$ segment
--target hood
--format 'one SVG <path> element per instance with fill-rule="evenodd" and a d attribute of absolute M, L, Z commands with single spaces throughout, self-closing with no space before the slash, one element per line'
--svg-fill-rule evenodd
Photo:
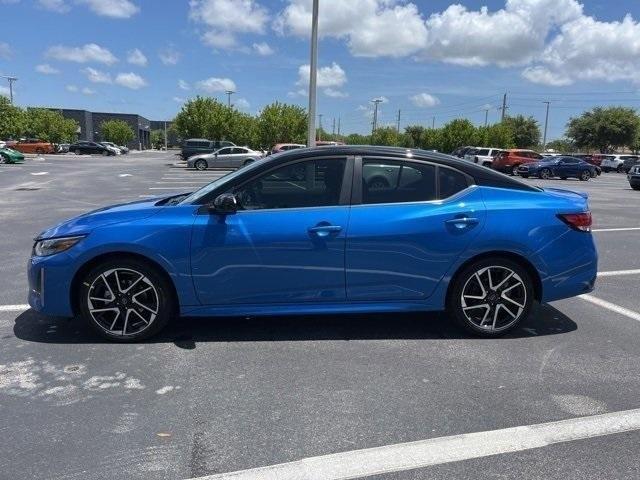
<path fill-rule="evenodd" d="M 157 204 L 162 204 L 160 196 L 155 198 L 115 205 L 98 209 L 81 215 L 65 221 L 40 233 L 37 238 L 48 238 L 75 235 L 87 234 L 97 228 L 113 224 L 144 219 L 160 211 L 162 207 Z"/>

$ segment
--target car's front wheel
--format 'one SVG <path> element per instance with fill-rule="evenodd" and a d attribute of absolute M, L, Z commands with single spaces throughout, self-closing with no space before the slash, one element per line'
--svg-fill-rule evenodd
<path fill-rule="evenodd" d="M 8 159 L 5 158 L 5 156 L 0 154 L 0 164 L 9 163 Z"/>
<path fill-rule="evenodd" d="M 550 169 L 546 168 L 544 168 L 540 170 L 539 174 L 539 178 L 542 179 L 548 179 L 551 177 L 551 173 Z"/>
<path fill-rule="evenodd" d="M 513 176 L 517 176 L 518 174 L 518 169 L 519 165 L 513 165 L 510 170 L 509 173 L 509 174 Z"/>
<path fill-rule="evenodd" d="M 207 169 L 207 163 L 205 160 L 201 159 L 202 160 L 197 160 L 194 165 L 195 168 L 200 171 L 203 171 Z"/>
<path fill-rule="evenodd" d="M 473 334 L 486 337 L 493 337 L 501 335 L 515 328 L 530 312 L 534 297 L 533 282 L 527 271 L 519 264 L 511 260 L 496 257 L 477 261 L 469 265 L 456 275 L 448 295 L 447 310 L 457 323 Z"/>
<path fill-rule="evenodd" d="M 93 268 L 81 279 L 78 304 L 82 318 L 100 335 L 111 340 L 123 342 L 133 342 L 153 336 L 161 330 L 176 313 L 176 303 L 170 283 L 155 268 L 143 261 L 135 259 L 105 261 Z"/>

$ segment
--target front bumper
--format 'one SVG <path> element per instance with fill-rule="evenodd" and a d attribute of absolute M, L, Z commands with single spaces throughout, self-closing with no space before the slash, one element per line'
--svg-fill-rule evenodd
<path fill-rule="evenodd" d="M 46 315 L 69 317 L 73 316 L 73 311 L 71 303 L 71 281 L 74 273 L 71 268 L 68 256 L 64 252 L 48 257 L 38 257 L 34 256 L 29 259 L 27 269 L 29 290 L 28 295 L 28 303 L 33 309 Z"/>

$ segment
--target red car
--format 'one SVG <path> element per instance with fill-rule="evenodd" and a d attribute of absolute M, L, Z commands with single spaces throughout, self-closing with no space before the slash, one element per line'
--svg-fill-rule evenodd
<path fill-rule="evenodd" d="M 36 139 L 25 139 L 17 142 L 12 148 L 22 153 L 41 154 L 50 154 L 56 152 L 56 146 L 52 143 Z"/>
<path fill-rule="evenodd" d="M 539 161 L 545 157 L 534 151 L 523 149 L 511 149 L 499 153 L 495 158 L 492 165 L 492 168 L 501 172 L 516 176 L 518 167 L 523 164 Z"/>

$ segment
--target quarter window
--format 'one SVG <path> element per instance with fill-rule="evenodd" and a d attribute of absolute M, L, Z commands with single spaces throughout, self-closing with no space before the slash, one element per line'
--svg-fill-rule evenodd
<path fill-rule="evenodd" d="M 468 182 L 466 177 L 460 172 L 448 168 L 440 167 L 438 176 L 440 191 L 439 199 L 444 199 L 454 195 L 468 187 Z"/>
<path fill-rule="evenodd" d="M 362 183 L 362 204 L 396 203 L 428 201 L 436 199 L 435 176 L 435 167 L 431 165 L 397 161 L 363 160 Z"/>
<path fill-rule="evenodd" d="M 286 165 L 250 181 L 234 190 L 241 209 L 248 210 L 294 208 L 317 207 L 339 205 L 346 161 L 345 159 L 317 159 Z"/>

